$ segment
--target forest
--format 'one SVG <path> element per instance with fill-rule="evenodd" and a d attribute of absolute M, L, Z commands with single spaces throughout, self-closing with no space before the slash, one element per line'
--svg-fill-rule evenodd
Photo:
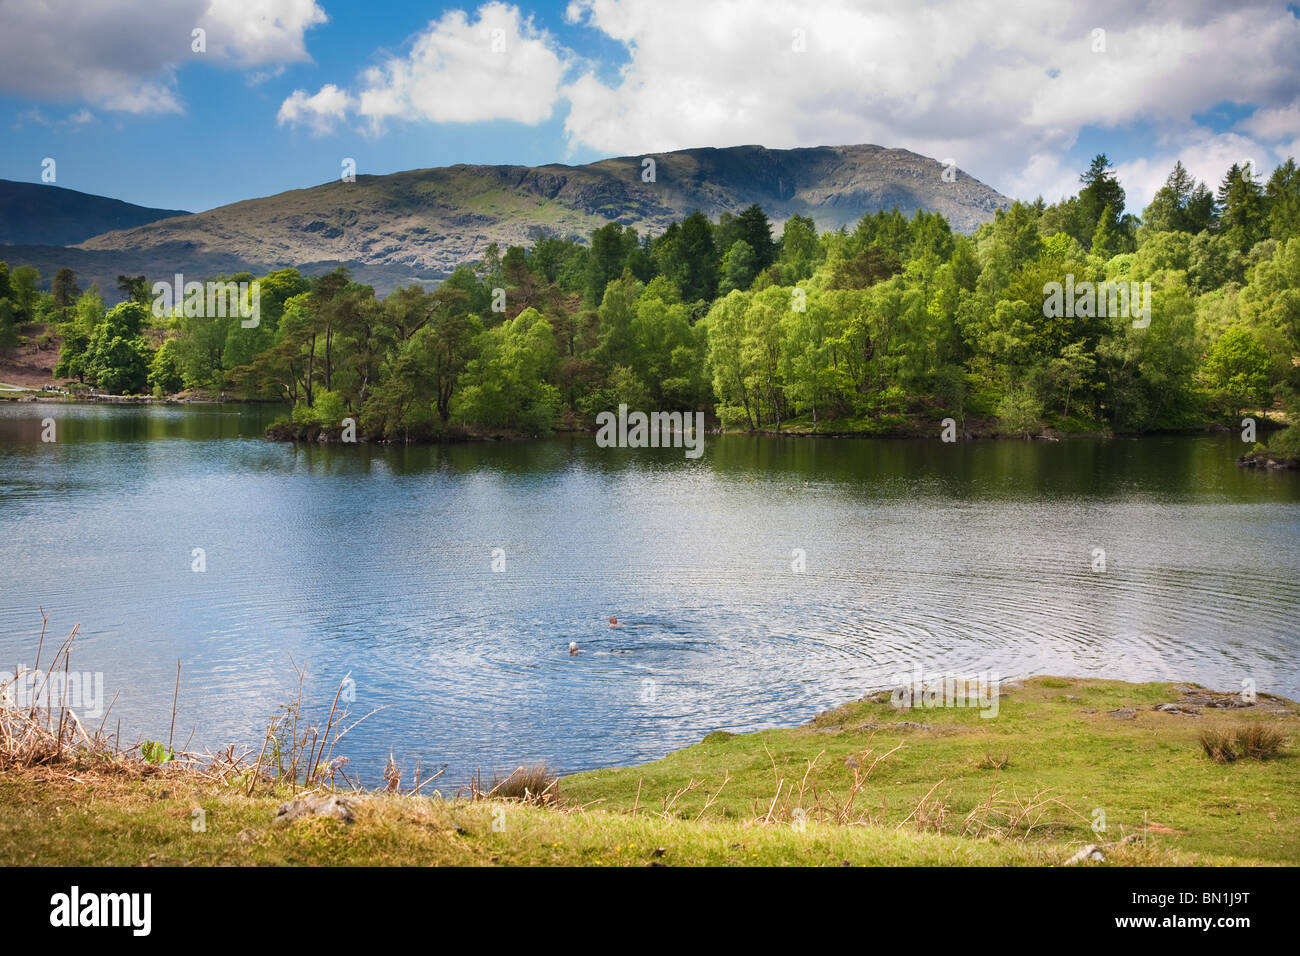
<path fill-rule="evenodd" d="M 294 269 L 206 278 L 260 282 L 261 317 L 256 327 L 175 308 L 159 318 L 146 277 L 119 277 L 123 302 L 108 308 L 99 289 L 80 290 L 70 269 L 60 270 L 45 292 L 35 269 L 0 265 L 0 345 L 26 324 L 44 322 L 63 337 L 56 375 L 115 393 L 169 395 L 185 391 L 288 403 L 293 412 L 278 431 L 293 438 L 332 432 L 349 416 L 366 439 L 408 442 L 482 435 L 540 435 L 559 429 L 593 429 L 596 414 L 622 405 L 647 411 L 706 411 L 725 429 L 878 434 L 938 434 L 939 422 L 951 416 L 964 434 L 1127 433 L 1195 429 L 1261 412 L 1283 420 L 1300 398 L 1300 175 L 1292 158 L 1264 179 L 1249 166 L 1232 166 L 1214 190 L 1177 165 L 1140 217 L 1125 211 L 1125 193 L 1105 155 L 1098 155 L 1081 175 L 1078 194 L 1051 204 L 1016 202 L 966 237 L 935 213 L 886 211 L 865 215 L 853 229 L 819 232 L 811 219 L 795 215 L 778 231 L 758 205 L 713 221 L 697 211 L 653 237 L 612 221 L 588 239 L 541 237 L 530 246 L 488 247 L 481 261 L 460 267 L 432 290 L 410 285 L 381 298 L 342 268 L 310 279 Z M 1150 282 L 1149 325 L 1090 309 L 1047 309 L 1048 290 L 1065 283 Z"/>

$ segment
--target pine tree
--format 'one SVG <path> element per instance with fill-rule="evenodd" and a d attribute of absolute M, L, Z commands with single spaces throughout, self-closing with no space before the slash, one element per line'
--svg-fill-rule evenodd
<path fill-rule="evenodd" d="M 1084 227 L 1094 233 L 1104 214 L 1110 217 L 1109 227 L 1113 230 L 1120 230 L 1121 219 L 1125 206 L 1125 192 L 1115 176 L 1105 154 L 1098 154 L 1080 178 L 1084 185 L 1078 196 Z"/>
<path fill-rule="evenodd" d="M 1203 183 L 1199 183 L 1190 196 L 1184 211 L 1186 226 L 1186 231 L 1194 235 L 1217 228 L 1219 211 L 1215 194 Z"/>
<path fill-rule="evenodd" d="M 1249 162 L 1244 167 L 1233 163 L 1218 191 L 1218 201 L 1222 208 L 1220 219 L 1220 229 L 1232 248 L 1245 253 L 1264 235 L 1266 211 L 1262 188 L 1255 179 Z"/>
<path fill-rule="evenodd" d="M 771 235 L 771 224 L 766 214 L 759 205 L 753 204 L 740 213 L 736 220 L 737 233 L 736 238 L 745 241 L 754 252 L 757 264 L 756 272 L 760 272 L 775 262 L 777 249 Z"/>
<path fill-rule="evenodd" d="M 712 225 L 704 214 L 697 210 L 682 220 L 680 236 L 682 264 L 683 268 L 680 289 L 683 302 L 693 302 L 698 300 L 711 301 L 716 295 L 719 258 L 714 245 Z"/>
<path fill-rule="evenodd" d="M 1091 239 L 1091 253 L 1104 260 L 1108 260 L 1120 251 L 1119 244 L 1120 239 L 1117 226 L 1112 224 L 1115 220 L 1111 210 L 1108 205 L 1099 219 L 1097 227 Z"/>
<path fill-rule="evenodd" d="M 1265 196 L 1269 208 L 1268 221 L 1268 235 L 1280 241 L 1300 236 L 1300 172 L 1294 158 L 1289 158 L 1286 163 L 1276 168 L 1265 188 Z"/>
<path fill-rule="evenodd" d="M 1191 231 L 1188 210 L 1196 183 L 1179 160 L 1162 187 L 1157 192 L 1143 214 L 1144 223 L 1154 231 Z"/>

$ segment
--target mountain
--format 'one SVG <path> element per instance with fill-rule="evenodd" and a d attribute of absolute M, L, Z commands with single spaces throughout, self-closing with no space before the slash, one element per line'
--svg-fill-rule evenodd
<path fill-rule="evenodd" d="M 292 265 L 312 274 L 346 263 L 357 280 L 373 284 L 381 294 L 403 284 L 442 278 L 458 265 L 481 257 L 488 244 L 529 244 L 542 234 L 587 239 L 595 228 L 613 219 L 654 235 L 698 208 L 711 218 L 758 203 L 778 225 L 795 213 L 811 217 L 821 229 L 851 226 L 866 213 L 897 206 L 907 215 L 920 208 L 942 213 L 955 229 L 969 233 L 1011 200 L 959 170 L 945 180 L 943 164 L 906 150 L 859 145 L 775 150 L 757 146 L 694 149 L 604 160 L 581 166 L 452 166 L 382 175 L 359 175 L 353 183 L 338 181 L 109 232 L 89 238 L 68 249 L 10 249 L 45 272 L 60 257 L 88 281 L 97 279 L 106 292 L 119 272 L 169 279 L 175 271 L 200 277 L 245 268 L 256 273 Z M 644 159 L 654 159 L 654 181 L 643 181 Z"/>
<path fill-rule="evenodd" d="M 52 185 L 0 180 L 0 244 L 71 245 L 112 230 L 130 229 L 170 217 L 190 215 L 185 211 L 149 208 Z"/>

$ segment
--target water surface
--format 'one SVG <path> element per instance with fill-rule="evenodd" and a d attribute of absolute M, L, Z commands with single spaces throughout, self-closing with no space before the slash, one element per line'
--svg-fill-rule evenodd
<path fill-rule="evenodd" d="M 1230 690 L 1249 677 L 1260 689 L 1300 697 L 1300 475 L 1238 471 L 1234 436 L 970 443 L 711 437 L 698 461 L 677 450 L 598 449 L 590 436 L 438 447 L 292 446 L 259 437 L 278 410 L 260 406 L 117 407 L 0 402 L 0 669 L 33 662 L 43 605 L 59 635 L 80 623 L 72 668 L 102 672 L 125 736 L 166 739 L 177 658 L 184 662 L 176 741 L 194 748 L 259 743 L 268 718 L 295 693 L 294 661 L 307 666 L 306 698 L 325 709 L 345 674 L 355 679 L 355 713 L 384 708 L 354 730 L 343 749 L 371 785 L 390 752 L 407 768 L 447 765 L 450 781 L 539 759 L 562 771 L 650 760 L 719 728 L 739 731 L 800 722 L 912 668 L 1192 680 Z M 57 420 L 57 443 L 41 442 L 42 418 Z M 191 571 L 195 547 L 205 551 L 206 572 Z M 1105 550 L 1106 571 L 1093 571 L 1094 549 Z M 805 572 L 791 570 L 797 548 L 807 557 Z M 492 571 L 494 549 L 502 549 L 505 571 Z"/>

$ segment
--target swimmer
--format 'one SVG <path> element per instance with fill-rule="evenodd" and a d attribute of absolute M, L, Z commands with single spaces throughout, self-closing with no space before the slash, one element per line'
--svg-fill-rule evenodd
<path fill-rule="evenodd" d="M 620 625 L 616 616 L 611 616 L 609 619 L 609 626 L 612 628 L 619 627 Z"/>
<path fill-rule="evenodd" d="M 570 656 L 576 656 L 579 652 L 579 648 L 577 643 L 571 641 L 569 645 L 569 652 Z"/>

